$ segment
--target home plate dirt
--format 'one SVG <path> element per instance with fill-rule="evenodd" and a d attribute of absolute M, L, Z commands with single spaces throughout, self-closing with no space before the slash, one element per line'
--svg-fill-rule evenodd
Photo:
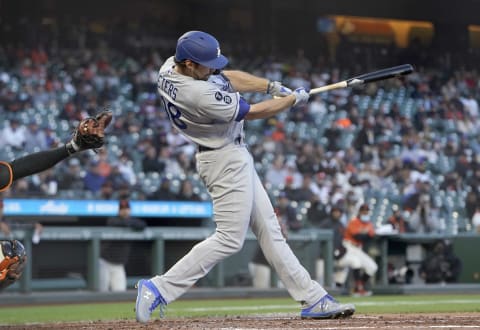
<path fill-rule="evenodd" d="M 33 324 L 17 326 L 0 326 L 0 329 L 19 330 L 24 329 L 29 330 L 33 329 L 50 330 L 62 329 L 91 330 L 104 330 L 169 329 L 297 329 L 427 329 L 480 329 L 480 313 L 427 314 L 371 314 L 367 315 L 355 314 L 352 318 L 337 320 L 303 320 L 296 316 L 280 315 L 224 317 L 206 318 L 174 318 L 156 319 L 146 324 L 140 324 L 133 320 L 99 321 L 38 324 Z"/>

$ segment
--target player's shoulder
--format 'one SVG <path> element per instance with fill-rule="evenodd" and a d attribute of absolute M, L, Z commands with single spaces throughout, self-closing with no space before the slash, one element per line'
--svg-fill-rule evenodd
<path fill-rule="evenodd" d="M 175 57 L 171 56 L 162 64 L 160 68 L 159 73 L 166 73 L 172 70 L 174 70 L 173 69 L 175 65 L 174 58 Z"/>

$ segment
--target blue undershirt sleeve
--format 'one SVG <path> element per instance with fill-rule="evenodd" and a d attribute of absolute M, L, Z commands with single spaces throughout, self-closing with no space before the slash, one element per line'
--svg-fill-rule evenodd
<path fill-rule="evenodd" d="M 250 108 L 250 104 L 247 103 L 244 98 L 241 97 L 239 103 L 239 110 L 237 115 L 235 119 L 235 121 L 239 122 L 239 121 L 243 120 L 247 113 L 249 112 Z"/>

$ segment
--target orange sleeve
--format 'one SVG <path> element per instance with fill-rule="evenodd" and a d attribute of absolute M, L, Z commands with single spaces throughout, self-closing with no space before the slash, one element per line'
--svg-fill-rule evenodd
<path fill-rule="evenodd" d="M 9 188 L 11 185 L 13 181 L 13 172 L 10 164 L 6 162 L 2 161 L 0 161 L 0 172 L 5 171 L 7 171 L 7 175 L 8 179 L 7 182 L 0 186 L 0 192 L 1 192 Z"/>
<path fill-rule="evenodd" d="M 375 235 L 375 229 L 373 225 L 373 223 L 369 222 L 368 225 L 368 229 L 369 235 L 370 237 L 374 237 Z"/>
<path fill-rule="evenodd" d="M 345 231 L 344 239 L 349 241 L 354 244 L 358 246 L 362 246 L 363 242 L 355 238 L 356 235 L 361 233 L 365 231 L 365 229 L 367 229 L 369 236 L 372 237 L 375 235 L 374 225 L 370 222 L 363 222 L 356 217 L 349 222 Z"/>
<path fill-rule="evenodd" d="M 344 236 L 344 239 L 356 245 L 361 245 L 361 241 L 356 240 L 354 236 L 360 232 L 361 230 L 361 225 L 359 219 L 355 218 L 353 218 L 347 225 Z"/>

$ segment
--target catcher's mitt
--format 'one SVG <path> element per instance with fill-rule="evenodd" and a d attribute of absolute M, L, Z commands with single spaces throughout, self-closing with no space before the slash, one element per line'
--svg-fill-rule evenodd
<path fill-rule="evenodd" d="M 23 270 L 26 264 L 26 253 L 23 244 L 16 240 L 11 240 L 7 241 L 0 241 L 0 290 L 5 288 L 12 284 L 19 279 L 23 272 Z"/>
<path fill-rule="evenodd" d="M 74 131 L 72 139 L 67 145 L 67 151 L 71 154 L 78 151 L 89 149 L 96 149 L 102 147 L 104 143 L 104 139 L 105 135 L 104 131 L 111 121 L 113 115 L 111 111 L 103 111 L 94 118 L 92 116 L 81 121 Z"/>

